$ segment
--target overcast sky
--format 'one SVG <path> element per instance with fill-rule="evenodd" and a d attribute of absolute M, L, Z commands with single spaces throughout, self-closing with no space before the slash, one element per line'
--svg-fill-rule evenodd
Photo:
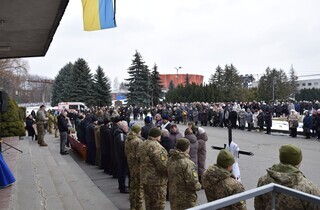
<path fill-rule="evenodd" d="M 69 61 L 73 62 L 78 58 L 84 58 L 88 63 L 93 74 L 99 64 L 113 83 L 115 76 L 120 81 L 128 77 L 127 70 L 131 63 L 136 49 L 140 52 L 147 65 L 151 68 L 156 62 L 160 73 L 176 73 L 175 67 L 182 66 L 178 73 L 200 74 L 205 76 L 205 83 L 218 65 L 223 66 L 232 63 L 238 70 L 240 74 L 263 74 L 268 66 L 272 68 L 282 69 L 288 72 L 292 64 L 298 75 L 315 74 L 320 72 L 320 0 L 175 0 L 123 0 L 117 1 L 117 28 L 90 32 L 83 31 L 81 0 L 70 0 L 69 4 L 63 17 L 49 49 L 45 57 L 33 58 L 28 58 L 31 74 L 36 74 L 54 79 L 61 68 Z"/>

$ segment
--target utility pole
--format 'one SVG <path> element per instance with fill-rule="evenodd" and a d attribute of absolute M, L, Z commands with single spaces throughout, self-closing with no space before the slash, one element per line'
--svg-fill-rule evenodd
<path fill-rule="evenodd" d="M 274 78 L 273 76 L 272 88 L 273 87 L 272 96 L 273 102 L 275 97 L 274 92 Z"/>
<path fill-rule="evenodd" d="M 175 87 L 177 87 L 179 82 L 178 78 L 180 77 L 178 75 L 179 69 L 183 69 L 182 68 L 180 65 L 179 67 L 175 67 L 175 68 L 177 72 L 176 77 L 176 81 L 177 81 L 175 85 Z"/>

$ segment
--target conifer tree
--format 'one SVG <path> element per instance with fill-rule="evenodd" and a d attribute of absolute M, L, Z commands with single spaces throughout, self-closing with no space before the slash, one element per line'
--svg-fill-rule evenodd
<path fill-rule="evenodd" d="M 298 91 L 297 81 L 298 77 L 296 74 L 296 72 L 294 68 L 293 67 L 292 65 L 289 72 L 289 83 L 291 90 L 291 94 L 292 98 L 295 98 L 295 95 Z"/>
<path fill-rule="evenodd" d="M 70 61 L 60 70 L 54 81 L 52 93 L 52 100 L 51 105 L 53 106 L 57 106 L 59 102 L 62 102 L 71 101 L 71 93 L 73 89 L 73 78 L 72 73 L 73 69 L 73 65 Z"/>
<path fill-rule="evenodd" d="M 268 67 L 262 77 L 260 78 L 258 87 L 258 91 L 259 99 L 261 100 L 268 101 L 280 99 L 278 100 L 287 100 L 290 94 L 290 86 L 288 85 L 288 81 L 287 77 L 285 73 L 282 69 L 278 70 L 274 68 L 273 67 L 272 71 L 270 67 Z"/>
<path fill-rule="evenodd" d="M 214 74 L 212 75 L 211 76 L 209 80 L 209 84 L 214 85 L 212 86 L 216 87 L 217 93 L 217 97 L 218 101 L 222 101 L 224 100 L 222 92 L 224 88 L 224 75 L 225 73 L 223 69 L 218 65 L 216 69 Z"/>
<path fill-rule="evenodd" d="M 93 88 L 94 92 L 95 104 L 96 105 L 100 107 L 104 106 L 108 106 L 112 104 L 111 89 L 111 85 L 103 70 L 99 65 L 94 76 L 94 84 Z"/>
<path fill-rule="evenodd" d="M 173 80 L 170 80 L 168 87 L 168 92 L 171 91 L 175 89 L 175 86 Z"/>
<path fill-rule="evenodd" d="M 186 86 L 190 85 L 189 76 L 190 75 L 186 74 L 185 81 L 185 86 Z"/>
<path fill-rule="evenodd" d="M 230 66 L 226 65 L 224 71 L 224 84 L 223 95 L 225 96 L 224 100 L 227 101 L 231 101 L 238 100 L 242 97 L 238 94 L 240 93 L 242 88 L 243 88 L 242 81 L 237 69 L 231 64 Z"/>
<path fill-rule="evenodd" d="M 0 114 L 1 124 L 0 122 L 1 129 L 0 127 L 2 137 L 19 136 L 24 136 L 25 134 L 24 121 L 21 120 L 19 116 L 19 110 L 18 106 L 14 100 L 10 97 L 8 95 L 7 100 L 7 111 Z"/>
<path fill-rule="evenodd" d="M 80 58 L 74 63 L 73 68 L 73 75 L 72 73 L 73 79 L 73 87 L 71 93 L 71 101 L 83 102 L 87 104 L 86 105 L 90 106 L 91 105 L 95 105 L 94 97 L 93 86 L 92 74 L 90 73 L 90 69 L 87 63 L 84 59 Z"/>
<path fill-rule="evenodd" d="M 134 58 L 131 65 L 128 69 L 129 78 L 125 80 L 129 82 L 125 85 L 128 87 L 127 102 L 127 103 L 131 105 L 144 106 L 149 106 L 150 104 L 150 73 L 148 67 L 143 60 L 141 55 L 137 50 L 135 54 L 134 53 Z"/>
<path fill-rule="evenodd" d="M 153 106 L 157 105 L 160 101 L 160 100 L 163 96 L 163 90 L 162 92 L 163 85 L 162 87 L 160 75 L 158 71 L 158 66 L 155 64 L 151 73 L 150 84 L 151 94 L 151 100 L 152 106 Z"/>

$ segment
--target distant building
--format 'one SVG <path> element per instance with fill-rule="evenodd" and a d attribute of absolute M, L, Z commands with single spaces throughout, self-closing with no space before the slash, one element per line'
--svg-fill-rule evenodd
<path fill-rule="evenodd" d="M 180 84 L 185 84 L 186 79 L 188 76 L 189 82 L 190 84 L 194 83 L 198 85 L 203 84 L 204 75 L 188 74 L 160 74 L 160 78 L 162 82 L 162 86 L 167 90 L 171 81 L 173 81 L 175 87 Z"/>
<path fill-rule="evenodd" d="M 298 90 L 305 89 L 309 89 L 314 88 L 319 89 L 320 87 L 320 74 L 313 74 L 315 75 L 310 75 L 300 76 L 298 77 L 297 84 Z"/>

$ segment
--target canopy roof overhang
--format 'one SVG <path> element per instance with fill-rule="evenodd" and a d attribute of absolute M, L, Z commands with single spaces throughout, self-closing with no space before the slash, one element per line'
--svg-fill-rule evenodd
<path fill-rule="evenodd" d="M 32 57 L 45 55 L 52 41 L 53 37 L 62 18 L 69 1 L 70 0 L 0 0 L 0 59 L 5 58 Z"/>

